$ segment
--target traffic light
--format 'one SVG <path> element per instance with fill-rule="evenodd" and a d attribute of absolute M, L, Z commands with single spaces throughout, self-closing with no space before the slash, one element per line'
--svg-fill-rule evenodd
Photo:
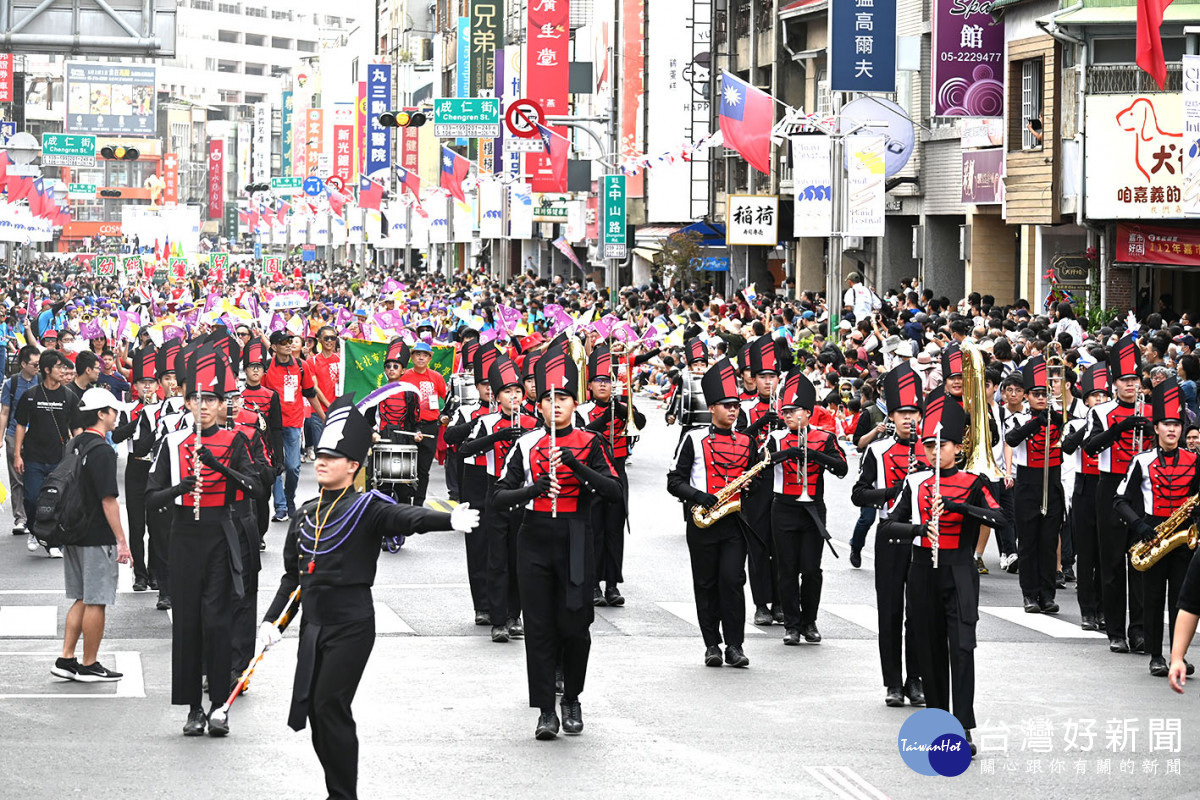
<path fill-rule="evenodd" d="M 122 194 L 121 190 L 111 189 L 103 189 L 98 191 L 99 197 L 110 198 L 120 198 Z"/>
<path fill-rule="evenodd" d="M 257 192 L 263 192 L 270 191 L 271 186 L 267 183 L 252 183 L 245 186 L 245 190 L 247 194 L 252 195 Z"/>
<path fill-rule="evenodd" d="M 379 124 L 385 127 L 394 127 L 417 128 L 425 124 L 427 117 L 425 113 L 421 111 L 389 110 L 379 115 L 378 120 Z"/>
<path fill-rule="evenodd" d="M 121 145 L 111 145 L 102 147 L 100 153 L 103 158 L 113 160 L 118 160 L 135 161 L 140 157 L 140 152 L 137 148 Z"/>

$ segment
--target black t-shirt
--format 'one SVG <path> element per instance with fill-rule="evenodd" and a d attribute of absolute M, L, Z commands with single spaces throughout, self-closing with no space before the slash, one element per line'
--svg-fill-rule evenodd
<path fill-rule="evenodd" d="M 83 504 L 91 513 L 87 534 L 78 544 L 84 546 L 115 545 L 116 540 L 103 511 L 102 500 L 106 497 L 119 497 L 117 478 L 117 456 L 115 450 L 106 443 L 94 447 L 86 456 L 81 467 L 81 491 Z M 78 439 L 81 445 L 97 434 L 86 430 Z"/>
<path fill-rule="evenodd" d="M 1190 562 L 1178 596 L 1177 607 L 1181 610 L 1200 615 L 1200 559 L 1192 558 Z"/>
<path fill-rule="evenodd" d="M 16 422 L 27 427 L 20 456 L 26 461 L 55 464 L 61 460 L 63 446 L 71 437 L 71 421 L 79 401 L 75 394 L 62 386 L 54 390 L 46 389 L 42 384 L 27 390 L 18 403 L 15 414 Z"/>

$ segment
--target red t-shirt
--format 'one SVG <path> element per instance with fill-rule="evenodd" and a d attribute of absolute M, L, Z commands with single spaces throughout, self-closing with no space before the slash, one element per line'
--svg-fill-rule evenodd
<path fill-rule="evenodd" d="M 446 384 L 440 373 L 427 368 L 424 373 L 419 373 L 414 369 L 407 370 L 401 377 L 399 381 L 410 383 L 416 387 L 420 394 L 420 410 L 419 421 L 424 422 L 438 421 L 440 415 L 440 405 L 439 400 L 444 400 L 446 396 Z"/>
<path fill-rule="evenodd" d="M 336 387 L 339 379 L 340 365 L 340 356 L 336 351 L 330 355 L 318 354 L 309 358 L 306 365 L 313 374 L 316 386 L 323 396 L 331 402 L 335 399 Z"/>
<path fill-rule="evenodd" d="M 275 359 L 271 360 L 262 380 L 262 385 L 273 390 L 279 395 L 282 414 L 283 427 L 298 428 L 303 426 L 304 414 L 303 392 L 314 388 L 313 372 L 309 370 L 297 359 L 293 357 L 287 365 L 278 363 Z"/>

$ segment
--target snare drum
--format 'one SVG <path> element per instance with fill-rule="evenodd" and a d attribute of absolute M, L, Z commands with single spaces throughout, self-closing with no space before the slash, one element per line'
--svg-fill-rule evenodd
<path fill-rule="evenodd" d="M 711 423 L 711 413 L 704 398 L 702 386 L 702 375 L 686 374 L 682 376 L 680 389 L 682 393 L 680 407 L 680 425 L 685 429 L 707 425 Z"/>
<path fill-rule="evenodd" d="M 457 401 L 460 406 L 478 406 L 481 400 L 477 386 L 473 382 L 469 373 L 455 373 L 450 376 L 449 394 Z"/>
<path fill-rule="evenodd" d="M 372 463 L 374 480 L 377 485 L 404 484 L 416 484 L 418 476 L 417 445 L 404 444 L 376 443 L 372 451 Z"/>

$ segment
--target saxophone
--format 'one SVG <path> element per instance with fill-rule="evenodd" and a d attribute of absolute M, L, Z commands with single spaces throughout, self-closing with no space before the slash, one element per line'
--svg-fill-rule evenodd
<path fill-rule="evenodd" d="M 1155 528 L 1156 535 L 1152 540 L 1136 542 L 1129 551 L 1131 564 L 1138 571 L 1148 571 L 1171 551 L 1184 544 L 1194 550 L 1200 538 L 1196 524 L 1184 527 L 1200 500 L 1200 495 L 1195 495 L 1190 497 L 1169 517 Z"/>
<path fill-rule="evenodd" d="M 710 508 L 705 508 L 698 505 L 693 508 L 692 517 L 696 526 L 700 528 L 707 528 L 730 514 L 740 512 L 741 505 L 740 500 L 729 500 L 735 495 L 762 470 L 770 465 L 770 458 L 768 457 L 759 462 L 729 483 L 716 493 L 718 502 Z"/>

